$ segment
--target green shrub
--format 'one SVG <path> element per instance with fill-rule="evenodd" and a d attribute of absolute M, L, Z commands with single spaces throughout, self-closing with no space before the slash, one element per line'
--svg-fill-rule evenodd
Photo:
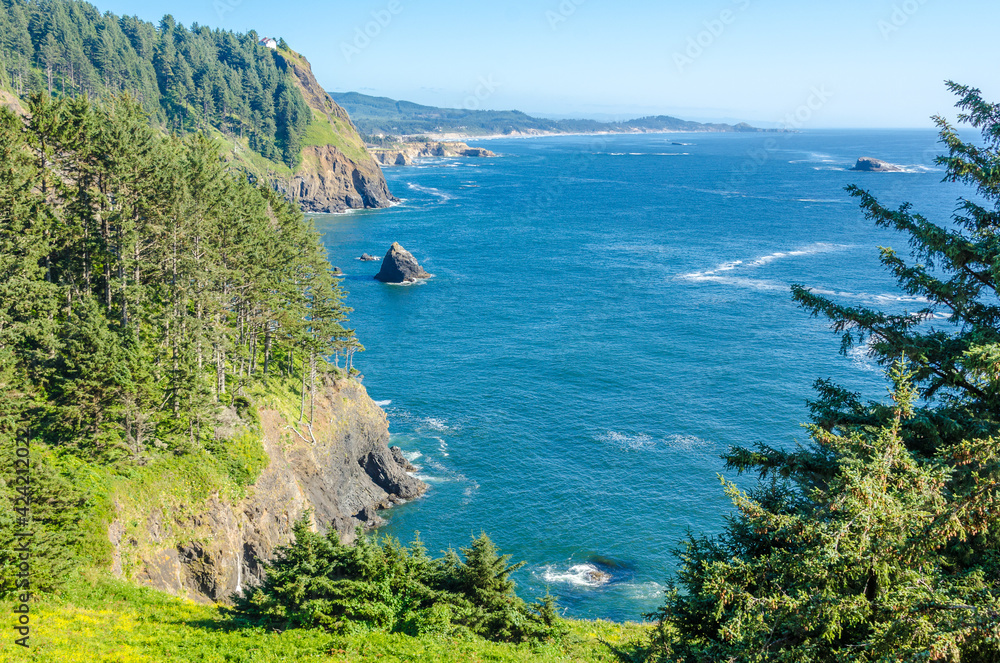
<path fill-rule="evenodd" d="M 266 565 L 265 581 L 249 595 L 235 598 L 237 614 L 289 627 L 319 627 L 341 633 L 375 631 L 420 634 L 473 635 L 496 641 L 517 642 L 547 640 L 560 635 L 564 630 L 551 596 L 531 606 L 515 595 L 515 584 L 509 575 L 524 564 L 509 565 L 509 555 L 500 555 L 490 539 L 484 533 L 460 551 L 465 559 L 453 550 L 440 559 L 431 559 L 418 538 L 406 548 L 392 537 L 370 538 L 360 532 L 355 546 L 342 545 L 335 531 L 322 535 L 311 531 L 307 514 L 294 525 L 294 543 L 277 550 L 275 559 Z"/>

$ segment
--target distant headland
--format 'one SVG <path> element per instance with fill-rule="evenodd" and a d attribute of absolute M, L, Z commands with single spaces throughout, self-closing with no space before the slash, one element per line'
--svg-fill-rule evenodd
<path fill-rule="evenodd" d="M 370 146 L 389 148 L 417 137 L 433 141 L 502 137 L 519 137 L 576 134 L 617 134 L 695 132 L 778 133 L 787 130 L 757 128 L 743 122 L 736 124 L 694 122 L 664 115 L 650 116 L 619 122 L 605 122 L 589 119 L 558 120 L 534 117 L 519 111 L 474 110 L 454 108 L 440 108 L 382 97 L 376 97 L 353 92 L 340 93 L 330 92 L 331 97 L 349 113 L 353 122 Z"/>

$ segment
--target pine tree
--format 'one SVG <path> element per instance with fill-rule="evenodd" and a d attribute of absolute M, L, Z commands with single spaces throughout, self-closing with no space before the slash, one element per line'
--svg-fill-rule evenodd
<path fill-rule="evenodd" d="M 681 556 L 680 584 L 656 615 L 660 628 L 651 648 L 659 660 L 836 661 L 914 660 L 995 661 L 1000 651 L 1000 524 L 995 506 L 1000 502 L 1000 456 L 997 444 L 1000 406 L 1000 303 L 997 299 L 1000 259 L 1000 106 L 984 102 L 979 91 L 949 82 L 949 88 L 959 96 L 960 120 L 982 131 L 982 145 L 965 143 L 943 118 L 936 119 L 949 154 L 937 160 L 947 168 L 946 180 L 971 185 L 985 203 L 963 198 L 951 226 L 935 225 L 905 204 L 893 211 L 856 186 L 849 189 L 875 224 L 903 232 L 920 263 L 911 264 L 890 247 L 881 249 L 882 261 L 908 293 L 926 298 L 928 305 L 916 313 L 890 314 L 861 307 L 845 307 L 796 285 L 792 297 L 813 314 L 828 316 L 843 337 L 843 350 L 865 341 L 881 364 L 892 364 L 893 404 L 863 403 L 860 397 L 826 381 L 818 381 L 811 444 L 790 452 L 763 446 L 733 449 L 726 457 L 729 469 L 758 472 L 765 482 L 750 495 L 726 488 L 739 511 L 720 538 L 689 539 Z"/>

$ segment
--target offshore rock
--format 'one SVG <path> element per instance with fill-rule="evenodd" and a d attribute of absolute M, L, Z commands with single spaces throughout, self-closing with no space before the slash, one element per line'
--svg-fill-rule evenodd
<path fill-rule="evenodd" d="M 856 165 L 850 170 L 864 172 L 903 172 L 903 168 L 881 160 L 869 157 L 863 157 L 858 159 Z"/>
<path fill-rule="evenodd" d="M 364 261 L 379 261 L 380 258 L 371 255 L 367 253 L 363 253 L 357 260 Z"/>
<path fill-rule="evenodd" d="M 112 572 L 144 585 L 203 602 L 227 602 L 233 594 L 258 584 L 263 576 L 262 561 L 271 559 L 277 547 L 289 544 L 292 538 L 292 524 L 310 509 L 314 526 L 319 531 L 335 530 L 343 543 L 353 542 L 356 528 L 370 529 L 385 523 L 378 511 L 421 495 L 428 486 L 407 473 L 407 466 L 398 461 L 402 456 L 389 450 L 388 424 L 384 412 L 370 399 L 363 386 L 354 381 L 327 381 L 318 389 L 312 433 L 274 410 L 259 409 L 260 427 L 269 463 L 242 499 L 212 494 L 203 505 L 188 504 L 182 509 L 152 503 L 145 517 L 131 524 L 118 517 L 109 524 L 108 533 L 112 548 Z"/>
<path fill-rule="evenodd" d="M 412 282 L 434 276 L 425 271 L 417 262 L 410 252 L 404 249 L 398 242 L 394 242 L 384 257 L 380 271 L 374 278 L 385 283 L 401 283 Z"/>

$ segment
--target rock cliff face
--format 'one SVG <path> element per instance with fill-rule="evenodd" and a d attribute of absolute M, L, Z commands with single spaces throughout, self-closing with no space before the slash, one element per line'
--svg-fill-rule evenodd
<path fill-rule="evenodd" d="M 363 140 L 346 112 L 318 84 L 306 59 L 299 54 L 283 51 L 278 57 L 282 60 L 313 113 L 313 122 L 327 124 L 316 135 L 325 136 L 330 143 L 304 146 L 302 163 L 290 179 L 274 177 L 274 186 L 299 202 L 304 211 L 324 213 L 340 212 L 350 208 L 377 208 L 386 207 L 396 200 L 390 192 L 379 165 L 365 150 Z"/>
<path fill-rule="evenodd" d="M 300 426 L 296 432 L 276 410 L 262 410 L 260 416 L 269 464 L 243 499 L 231 503 L 215 495 L 193 515 L 183 516 L 152 507 L 140 532 L 141 542 L 124 536 L 125 526 L 116 518 L 108 529 L 114 553 L 112 570 L 142 584 L 201 601 L 226 601 L 231 594 L 258 583 L 263 573 L 260 561 L 272 558 L 275 548 L 290 542 L 292 524 L 308 509 L 312 509 L 314 524 L 321 530 L 336 529 L 343 542 L 353 541 L 358 524 L 368 529 L 384 523 L 377 511 L 422 494 L 427 486 L 407 473 L 408 466 L 398 449 L 388 447 L 388 424 L 384 413 L 368 396 L 364 388 L 353 380 L 327 384 L 317 396 L 312 434 Z M 188 532 L 179 543 L 176 531 Z"/>
<path fill-rule="evenodd" d="M 430 157 L 471 157 L 484 158 L 497 156 L 492 151 L 482 148 L 471 147 L 465 143 L 459 142 L 434 142 L 428 143 L 414 142 L 404 144 L 397 149 L 370 148 L 369 152 L 378 163 L 385 166 L 411 165 L 415 159 Z"/>
<path fill-rule="evenodd" d="M 305 212 L 334 213 L 349 209 L 386 207 L 396 199 L 390 192 L 380 169 L 373 160 L 369 167 L 351 160 L 339 149 L 332 145 L 310 146 L 303 149 L 303 162 L 289 184 L 278 181 L 278 188 L 297 201 Z"/>

